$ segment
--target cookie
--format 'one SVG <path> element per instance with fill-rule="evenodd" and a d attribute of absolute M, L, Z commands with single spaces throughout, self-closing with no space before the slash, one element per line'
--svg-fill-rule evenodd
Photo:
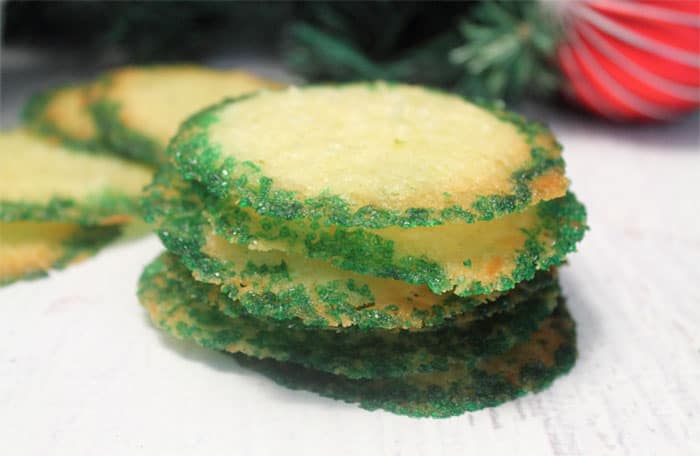
<path fill-rule="evenodd" d="M 23 122 L 26 128 L 37 134 L 59 141 L 64 146 L 87 150 L 103 150 L 98 131 L 88 107 L 88 101 L 85 86 L 75 85 L 48 89 L 33 95 L 25 106 L 23 112 Z"/>
<path fill-rule="evenodd" d="M 330 226 L 371 228 L 430 226 L 456 220 L 472 223 L 519 211 L 536 203 L 564 196 L 568 185 L 558 144 L 544 127 L 497 108 L 490 110 L 468 102 L 460 97 L 417 86 L 381 83 L 359 83 L 337 86 L 312 86 L 246 95 L 220 103 L 190 118 L 169 147 L 169 153 L 185 176 L 197 179 L 212 193 L 249 208 L 260 214 L 284 220 L 305 219 Z"/>
<path fill-rule="evenodd" d="M 124 67 L 107 74 L 91 91 L 91 110 L 106 143 L 113 149 L 146 163 L 159 164 L 165 161 L 164 151 L 170 139 L 176 132 L 180 124 L 191 115 L 203 108 L 224 98 L 262 89 L 279 87 L 278 84 L 242 71 L 224 71 L 204 67 L 184 65 L 170 65 L 172 66 Z"/>
<path fill-rule="evenodd" d="M 218 285 L 230 297 L 238 301 L 251 315 L 281 320 L 298 319 L 307 325 L 317 327 L 341 327 L 356 326 L 360 328 L 415 329 L 436 326 L 453 317 L 467 318 L 463 315 L 499 298 L 499 293 L 460 297 L 450 293 L 437 295 L 424 285 L 412 285 L 394 279 L 374 277 L 340 269 L 325 261 L 277 251 L 257 251 L 227 241 L 213 231 L 207 222 L 207 214 L 202 206 L 200 192 L 195 191 L 196 183 L 182 193 L 182 184 L 170 170 L 164 167 L 158 174 L 153 185 L 149 186 L 145 203 L 147 217 L 158 226 L 158 233 L 167 249 L 174 254 L 190 269 L 197 280 Z M 511 302 L 523 292 L 551 279 L 544 270 L 534 282 L 520 284 L 506 302 Z M 504 303 L 494 303 L 489 309 L 501 309 Z"/>
<path fill-rule="evenodd" d="M 0 221 L 37 221 L 67 222 L 85 225 L 105 225 L 126 223 L 140 214 L 139 200 L 143 186 L 152 180 L 152 172 L 150 168 L 113 156 L 84 153 L 45 141 L 22 130 L 0 133 Z"/>
<path fill-rule="evenodd" d="M 485 319 L 468 322 L 455 322 L 432 331 L 412 332 L 396 330 L 363 330 L 352 328 L 335 330 L 311 329 L 298 325 L 251 317 L 242 306 L 220 294 L 218 288 L 194 281 L 186 269 L 171 254 L 164 254 L 146 268 L 139 282 L 139 297 L 156 325 L 177 337 L 192 339 L 205 347 L 232 352 L 240 352 L 250 356 L 294 362 L 323 371 L 355 378 L 397 377 L 420 372 L 445 371 L 452 364 L 472 364 L 485 357 L 506 351 L 527 338 L 550 313 L 555 306 L 559 291 L 556 282 L 529 295 L 513 309 Z M 220 310 L 227 307 L 226 314 Z"/>
<path fill-rule="evenodd" d="M 163 228 L 160 233 L 170 233 L 168 238 L 161 236 L 168 249 L 177 249 L 176 243 L 197 242 L 197 251 L 219 249 L 220 238 L 256 251 L 267 252 L 279 251 L 290 257 L 305 257 L 326 262 L 340 270 L 410 283 L 434 294 L 454 294 L 466 297 L 491 294 L 512 289 L 519 282 L 533 279 L 538 270 L 545 271 L 562 263 L 567 253 L 573 250 L 585 231 L 585 210 L 572 194 L 532 206 L 519 213 L 510 214 L 497 219 L 470 224 L 455 222 L 432 227 L 390 228 L 371 230 L 360 228 L 318 227 L 314 230 L 307 221 L 295 220 L 294 226 L 268 218 L 264 220 L 209 193 L 203 185 L 195 181 L 187 182 L 168 166 L 161 171 L 147 191 L 145 205 L 148 218 Z M 195 227 L 193 220 L 205 216 L 214 233 Z M 194 254 L 195 248 L 182 245 L 189 254 Z M 211 274 L 222 273 L 212 264 Z M 179 241 L 175 232 L 184 233 Z"/>
<path fill-rule="evenodd" d="M 444 372 L 423 373 L 399 378 L 359 380 L 306 368 L 298 364 L 267 359 L 258 359 L 239 354 L 233 355 L 242 366 L 256 371 L 289 388 L 308 390 L 327 397 L 358 405 L 369 410 L 383 409 L 398 414 L 414 417 L 446 418 L 464 413 L 498 405 L 529 393 L 539 391 L 547 387 L 558 377 L 568 372 L 574 365 L 577 354 L 576 345 L 575 324 L 564 305 L 562 301 L 552 315 L 544 320 L 527 342 L 517 345 L 506 353 L 481 360 L 472 366 L 463 364 L 454 365 Z"/>
<path fill-rule="evenodd" d="M 119 226 L 89 227 L 82 227 L 76 224 L 55 222 L 0 222 L 0 287 L 21 279 L 29 279 L 45 276 L 50 269 L 60 269 L 71 263 L 85 259 L 118 236 L 120 232 Z"/>
<path fill-rule="evenodd" d="M 537 271 L 546 270 L 563 262 L 567 254 L 575 250 L 586 229 L 586 214 L 584 208 L 572 193 L 567 193 L 564 197 L 542 202 L 518 212 L 491 220 L 472 223 L 452 222 L 430 227 L 399 228 L 393 227 L 371 230 L 360 228 L 325 227 L 305 220 L 295 220 L 291 223 L 256 215 L 251 211 L 230 204 L 224 200 L 208 196 L 204 197 L 208 218 L 216 233 L 232 243 L 245 245 L 250 249 L 264 251 L 274 250 L 329 262 L 338 268 L 363 274 L 394 279 L 417 285 L 427 285 L 431 292 L 441 294 L 451 292 L 463 297 L 510 290 L 520 281 L 533 279 Z"/>

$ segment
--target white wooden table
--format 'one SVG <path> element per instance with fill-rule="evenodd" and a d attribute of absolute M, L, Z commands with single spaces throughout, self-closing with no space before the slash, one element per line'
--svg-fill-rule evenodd
<path fill-rule="evenodd" d="M 560 277 L 578 326 L 580 359 L 570 374 L 556 381 L 549 390 L 494 408 L 445 420 L 411 419 L 379 411 L 371 412 L 305 392 L 287 390 L 258 375 L 238 367 L 229 357 L 166 337 L 150 325 L 135 296 L 136 281 L 144 265 L 162 250 L 155 236 L 111 246 L 92 259 L 42 280 L 14 284 L 0 290 L 0 452 L 7 455 L 236 454 L 353 454 L 412 455 L 482 454 L 585 455 L 614 454 L 700 454 L 700 157 L 697 115 L 673 126 L 617 127 L 569 113 L 547 111 L 534 113 L 549 122 L 563 143 L 574 190 L 587 206 L 591 229 Z M 17 99 L 6 94 L 2 117 L 7 121 L 16 111 Z"/>

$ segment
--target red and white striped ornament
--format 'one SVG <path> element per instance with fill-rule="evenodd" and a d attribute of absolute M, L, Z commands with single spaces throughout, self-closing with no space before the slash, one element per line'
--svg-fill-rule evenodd
<path fill-rule="evenodd" d="M 558 50 L 558 61 L 566 80 L 565 93 L 585 108 L 607 118 L 618 120 L 668 120 L 682 113 L 696 109 L 700 106 L 700 0 L 575 0 L 554 4 L 564 25 L 565 37 Z"/>

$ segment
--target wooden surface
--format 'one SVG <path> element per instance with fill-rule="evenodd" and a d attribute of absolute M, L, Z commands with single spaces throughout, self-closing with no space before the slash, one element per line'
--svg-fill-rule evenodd
<path fill-rule="evenodd" d="M 235 365 L 229 357 L 168 338 L 151 327 L 135 296 L 136 280 L 144 265 L 162 249 L 154 235 L 112 246 L 93 259 L 42 280 L 18 283 L 0 290 L 0 443 L 3 454 L 211 454 L 377 454 L 388 455 L 517 454 L 558 455 L 643 454 L 700 455 L 700 157 L 697 115 L 671 126 L 617 127 L 569 113 L 531 110 L 534 115 L 550 122 L 563 145 L 574 190 L 588 208 L 590 231 L 560 276 L 578 326 L 580 358 L 574 369 L 545 391 L 495 408 L 445 420 L 411 419 L 382 412 L 371 412 L 304 392 L 289 391 Z M 10 124 L 21 97 L 4 92 L 3 124 Z"/>

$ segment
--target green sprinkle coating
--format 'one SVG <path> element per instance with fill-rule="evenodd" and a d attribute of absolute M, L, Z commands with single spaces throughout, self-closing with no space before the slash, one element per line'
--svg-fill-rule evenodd
<path fill-rule="evenodd" d="M 0 287 L 21 280 L 26 280 L 47 276 L 49 269 L 62 269 L 72 263 L 88 257 L 118 237 L 121 231 L 120 226 L 84 227 L 66 224 L 39 222 L 14 222 L 6 223 L 0 222 Z"/>
<path fill-rule="evenodd" d="M 211 233 L 201 202 L 201 185 L 193 182 L 188 191 L 179 191 L 180 181 L 174 180 L 172 170 L 164 169 L 158 173 L 152 186 L 148 189 L 145 203 L 148 219 L 158 224 L 158 233 L 167 249 L 178 256 L 200 281 L 219 285 L 229 297 L 236 300 L 251 315 L 279 320 L 298 319 L 313 328 L 355 326 L 359 328 L 414 329 L 437 326 L 458 315 L 463 319 L 468 317 L 464 312 L 474 312 L 479 308 L 482 315 L 497 311 L 517 298 L 544 286 L 552 280 L 548 272 L 542 272 L 530 282 L 523 282 L 505 299 L 493 303 L 499 294 L 462 297 L 449 293 L 437 297 L 427 287 L 407 284 L 390 279 L 380 279 L 337 269 L 325 262 L 277 252 L 258 252 L 226 242 Z"/>
<path fill-rule="evenodd" d="M 340 330 L 314 330 L 266 319 L 251 318 L 241 306 L 221 295 L 216 287 L 194 281 L 187 270 L 171 254 L 164 254 L 146 268 L 139 283 L 139 294 L 142 304 L 147 307 L 154 322 L 161 328 L 181 338 L 189 338 L 208 348 L 243 353 L 250 356 L 295 362 L 316 369 L 353 378 L 397 377 L 420 372 L 447 371 L 452 364 L 473 364 L 486 357 L 506 352 L 520 342 L 526 340 L 555 307 L 559 291 L 556 282 L 526 297 L 515 309 L 481 320 L 464 323 L 457 321 L 432 331 L 413 332 L 401 331 L 344 329 Z M 227 316 L 219 310 L 226 308 Z"/>
<path fill-rule="evenodd" d="M 81 104 L 86 87 L 80 86 L 61 86 L 38 92 L 32 95 L 24 107 L 22 113 L 23 125 L 34 133 L 44 137 L 57 140 L 66 147 L 89 151 L 105 153 L 113 153 L 105 148 L 93 123 L 86 105 Z"/>
<path fill-rule="evenodd" d="M 163 167 L 147 191 L 145 208 L 148 219 L 162 226 L 159 233 L 167 248 L 186 258 L 185 263 L 206 281 L 209 275 L 214 280 L 226 272 L 228 266 L 201 257 L 201 251 L 207 243 L 205 239 L 212 227 L 217 235 L 233 243 L 265 250 L 276 250 L 327 262 L 342 270 L 420 285 L 427 285 L 434 294 L 452 293 L 466 297 L 510 290 L 519 282 L 533 279 L 538 270 L 548 270 L 564 261 L 566 254 L 572 251 L 585 232 L 585 210 L 572 193 L 558 199 L 543 202 L 529 209 L 527 214 L 505 216 L 523 219 L 511 224 L 505 217 L 483 224 L 498 223 L 504 236 L 518 239 L 511 245 L 502 243 L 500 238 L 488 241 L 501 252 L 484 254 L 479 238 L 485 230 L 476 225 L 444 225 L 430 228 L 394 229 L 399 232 L 386 233 L 374 230 L 315 227 L 298 220 L 288 222 L 268 217 L 251 216 L 248 212 L 213 196 L 197 181 L 184 182 L 171 167 Z M 430 248 L 435 238 L 442 244 L 442 257 L 431 257 Z M 468 247 L 480 255 L 479 262 L 472 258 L 465 262 L 461 251 Z M 414 230 L 421 230 L 423 238 L 405 238 Z M 416 239 L 427 245 L 424 250 L 411 252 L 416 246 Z M 467 228 L 476 230 L 472 239 L 462 233 Z M 210 228 L 200 228 L 202 216 L 207 218 Z M 467 306 L 447 314 L 468 310 L 474 305 L 462 300 Z M 403 236 L 401 248 L 397 244 L 398 236 Z M 521 226 L 528 226 L 524 233 Z M 477 277 L 482 280 L 466 280 Z"/>
<path fill-rule="evenodd" d="M 551 134 L 541 125 L 526 120 L 495 105 L 482 106 L 505 124 L 514 126 L 530 148 L 528 159 L 522 168 L 514 170 L 510 177 L 510 190 L 496 194 L 483 194 L 475 196 L 470 206 L 464 207 L 447 192 L 440 192 L 439 207 L 415 207 L 399 210 L 379 207 L 371 204 L 359 206 L 350 202 L 346 196 L 333 193 L 329 190 L 314 196 L 302 196 L 299 192 L 277 187 L 273 179 L 265 174 L 259 166 L 249 161 L 238 161 L 231 150 L 224 150 L 224 146 L 211 141 L 211 129 L 221 121 L 221 115 L 231 108 L 263 96 L 275 96 L 267 92 L 233 98 L 204 110 L 188 119 L 168 147 L 168 154 L 187 178 L 201 181 L 212 194 L 237 202 L 261 215 L 284 220 L 307 219 L 326 226 L 357 227 L 375 229 L 393 226 L 403 227 L 430 226 L 456 220 L 472 223 L 481 220 L 488 220 L 521 210 L 548 195 L 545 200 L 566 188 L 565 179 L 552 179 L 553 189 L 549 192 L 539 190 L 540 178 L 547 176 L 563 176 L 564 163 L 560 156 L 560 147 L 551 138 Z M 373 92 L 413 90 L 410 86 L 382 83 L 335 85 L 337 92 L 367 87 Z M 328 86 L 308 86 L 296 91 L 311 94 L 315 90 L 328 90 Z M 434 92 L 437 99 L 451 96 L 435 90 L 418 89 L 426 93 Z M 279 126 L 270 127 L 279 130 Z"/>
<path fill-rule="evenodd" d="M 151 180 L 153 171 L 142 165 L 127 161 L 119 157 L 88 153 L 53 144 L 21 130 L 0 133 L 0 222 L 23 221 L 44 221 L 77 223 L 83 225 L 104 225 L 125 223 L 140 215 L 139 200 L 143 186 Z"/>
<path fill-rule="evenodd" d="M 164 152 L 158 142 L 123 124 L 119 118 L 119 105 L 114 102 L 99 100 L 93 102 L 90 107 L 94 119 L 105 141 L 109 148 L 124 156 L 156 167 L 165 161 Z"/>
<path fill-rule="evenodd" d="M 194 112 L 227 96 L 233 96 L 265 88 L 279 87 L 277 83 L 259 78 L 246 72 L 222 70 L 192 65 L 124 66 L 105 75 L 91 91 L 91 110 L 101 133 L 108 145 L 122 154 L 153 165 L 159 165 L 166 162 L 165 149 L 171 137 L 175 134 L 180 123 Z"/>
<path fill-rule="evenodd" d="M 72 222 L 84 225 L 96 225 L 128 222 L 134 216 L 140 215 L 140 209 L 137 198 L 126 196 L 117 192 L 106 192 L 92 197 L 87 201 L 79 201 L 68 198 L 54 197 L 45 203 L 38 203 L 7 201 L 0 201 L 0 221 L 4 222 L 19 221 L 49 221 Z"/>
<path fill-rule="evenodd" d="M 537 392 L 549 386 L 555 378 L 566 373 L 573 367 L 576 357 L 575 325 L 561 298 L 560 303 L 551 316 L 545 319 L 529 341 L 516 346 L 507 353 L 484 359 L 471 366 L 467 364 L 452 365 L 446 372 L 423 373 L 401 378 L 359 380 L 317 371 L 294 363 L 252 358 L 241 354 L 233 355 L 241 365 L 259 372 L 285 387 L 313 391 L 323 396 L 356 404 L 368 410 L 382 409 L 398 414 L 416 417 L 446 418 L 464 413 L 498 405 L 531 392 Z"/>
<path fill-rule="evenodd" d="M 399 247 L 396 236 L 404 236 L 403 231 L 388 233 L 360 228 L 331 228 L 298 220 L 288 222 L 267 217 L 251 216 L 249 212 L 208 195 L 203 196 L 210 223 L 218 234 L 231 242 L 244 245 L 257 244 L 326 261 L 341 269 L 417 284 L 426 284 L 435 293 L 454 292 L 462 297 L 510 290 L 520 281 L 532 279 L 538 270 L 546 270 L 563 262 L 567 254 L 573 251 L 587 229 L 585 209 L 572 193 L 567 193 L 564 197 L 540 203 L 528 210 L 536 214 L 535 221 L 528 224 L 524 236 L 514 251 L 502 251 L 497 254 L 503 260 L 496 275 L 490 272 L 492 262 L 487 258 L 478 262 L 432 256 L 429 252 L 404 240 Z M 429 231 L 435 231 L 434 237 L 444 243 L 455 242 L 454 250 L 458 253 L 459 245 L 464 245 L 464 239 L 455 240 L 453 225 L 443 225 L 431 228 L 421 228 L 429 238 Z M 498 220 L 484 223 L 506 222 L 504 218 Z M 470 244 L 479 245 L 475 237 Z M 519 235 L 518 227 L 514 226 L 513 231 Z"/>

